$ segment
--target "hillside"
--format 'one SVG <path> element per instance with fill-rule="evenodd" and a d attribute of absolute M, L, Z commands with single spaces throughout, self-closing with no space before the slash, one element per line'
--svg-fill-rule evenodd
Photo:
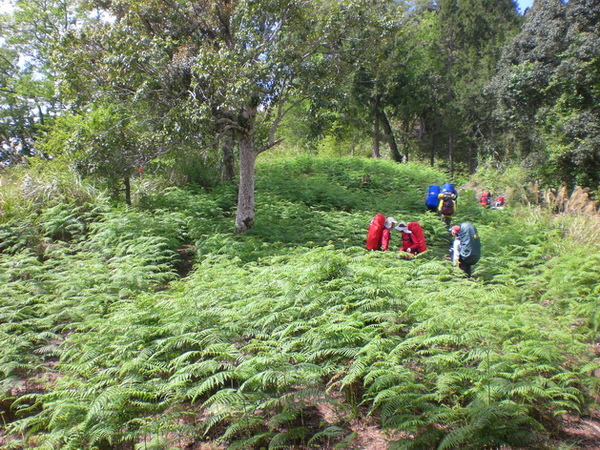
<path fill-rule="evenodd" d="M 134 207 L 116 206 L 88 187 L 53 177 L 5 179 L 1 189 L 0 258 L 0 349 L 2 449 L 74 449 L 361 448 L 461 448 L 596 448 L 600 435 L 593 423 L 598 408 L 600 235 L 598 213 L 575 208 L 560 214 L 535 206 L 523 206 L 515 196 L 504 211 L 481 209 L 472 190 L 461 191 L 455 222 L 472 221 L 481 235 L 483 254 L 470 280 L 445 259 L 451 239 L 445 225 L 423 207 L 428 185 L 446 183 L 444 174 L 426 166 L 362 159 L 299 158 L 260 162 L 256 179 L 256 225 L 246 236 L 232 234 L 236 186 L 224 184 L 210 191 L 160 186 L 139 179 Z M 399 258 L 398 252 L 368 252 L 364 248 L 367 225 L 376 212 L 423 224 L 430 250 L 410 261 Z M 391 242 L 396 250 L 401 240 L 396 231 Z M 372 181 L 360 183 L 366 173 Z"/>

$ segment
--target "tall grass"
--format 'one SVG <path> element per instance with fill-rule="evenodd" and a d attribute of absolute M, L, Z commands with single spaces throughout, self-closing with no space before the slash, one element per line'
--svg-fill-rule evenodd
<path fill-rule="evenodd" d="M 0 170 L 0 221 L 6 221 L 13 217 L 20 217 L 31 211 L 37 211 L 63 203 L 69 203 L 80 206 L 84 204 L 98 202 L 103 198 L 103 193 L 99 191 L 89 184 L 84 183 L 78 176 L 67 167 L 59 163 L 40 161 L 32 163 L 33 167 L 18 167 Z"/>

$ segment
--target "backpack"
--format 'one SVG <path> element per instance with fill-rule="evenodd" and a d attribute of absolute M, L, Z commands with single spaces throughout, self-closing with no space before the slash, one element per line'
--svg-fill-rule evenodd
<path fill-rule="evenodd" d="M 377 214 L 371 221 L 368 230 L 366 242 L 366 250 L 380 250 L 382 241 L 384 227 L 386 218 L 383 214 Z"/>
<path fill-rule="evenodd" d="M 476 227 L 470 223 L 462 223 L 460 226 L 460 230 L 457 238 L 460 240 L 460 260 L 466 264 L 473 265 L 479 261 L 481 253 L 481 245 L 479 236 Z"/>
<path fill-rule="evenodd" d="M 454 199 L 452 194 L 443 194 L 442 197 L 442 202 L 441 206 L 440 211 L 441 214 L 447 216 L 454 214 L 455 210 L 455 208 Z"/>
<path fill-rule="evenodd" d="M 480 204 L 485 206 L 489 206 L 491 202 L 491 192 L 488 190 L 484 190 L 481 195 L 480 200 Z"/>
<path fill-rule="evenodd" d="M 439 201 L 438 197 L 440 192 L 440 187 L 436 185 L 433 185 L 429 186 L 429 192 L 426 198 L 425 203 L 426 207 L 432 209 L 437 209 L 437 208 Z"/>
<path fill-rule="evenodd" d="M 401 250 L 404 251 L 408 250 L 410 248 L 412 254 L 416 254 L 424 252 L 428 249 L 427 248 L 425 237 L 423 230 L 421 226 L 418 222 L 410 222 L 407 227 L 411 233 L 402 233 L 402 246 Z"/>
<path fill-rule="evenodd" d="M 458 198 L 458 193 L 453 184 L 451 183 L 447 183 L 442 185 L 442 192 L 446 191 L 454 195 L 456 199 L 457 196 Z"/>

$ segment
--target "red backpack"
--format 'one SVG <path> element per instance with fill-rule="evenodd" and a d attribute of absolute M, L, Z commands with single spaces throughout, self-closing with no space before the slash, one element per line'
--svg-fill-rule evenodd
<path fill-rule="evenodd" d="M 380 250 L 382 245 L 382 240 L 385 222 L 385 216 L 382 214 L 377 214 L 371 221 L 368 230 L 366 242 L 366 249 L 371 250 Z M 389 234 L 388 236 L 388 244 L 389 242 Z"/>
<path fill-rule="evenodd" d="M 481 195 L 480 200 L 480 204 L 484 206 L 489 206 L 491 202 L 491 192 L 488 190 L 484 190 Z"/>

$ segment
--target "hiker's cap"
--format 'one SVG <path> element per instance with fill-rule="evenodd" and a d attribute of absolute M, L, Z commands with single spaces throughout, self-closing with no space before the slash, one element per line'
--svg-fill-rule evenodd
<path fill-rule="evenodd" d="M 395 228 L 393 229 L 400 231 L 407 231 L 407 226 L 405 222 L 399 222 Z"/>
<path fill-rule="evenodd" d="M 388 229 L 393 227 L 397 222 L 393 217 L 388 217 L 387 216 L 384 227 Z"/>

